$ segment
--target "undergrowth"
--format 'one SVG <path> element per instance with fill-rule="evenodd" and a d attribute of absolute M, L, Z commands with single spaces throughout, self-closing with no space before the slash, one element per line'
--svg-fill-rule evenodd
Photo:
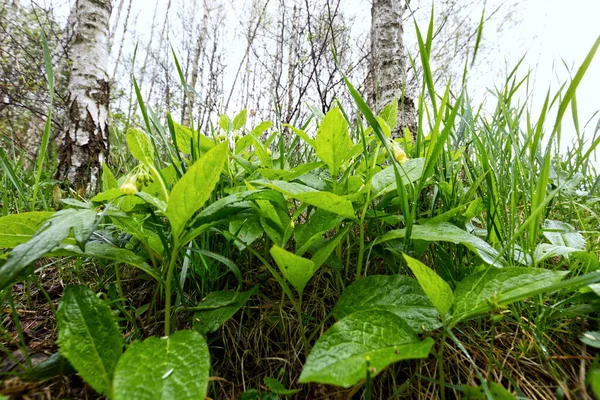
<path fill-rule="evenodd" d="M 46 148 L 34 172 L 24 167 L 21 159 L 1 154 L 4 188 L 0 226 L 0 247 L 8 249 L 0 262 L 0 298 L 3 308 L 1 349 L 5 353 L 3 393 L 47 396 L 90 396 L 154 398 L 157 392 L 173 398 L 298 398 L 590 398 L 600 384 L 598 361 L 599 204 L 598 179 L 590 157 L 600 141 L 597 128 L 589 138 L 581 133 L 567 154 L 561 151 L 561 122 L 600 43 L 599 39 L 571 82 L 553 96 L 549 93 L 538 116 L 525 105 L 516 104 L 517 95 L 529 82 L 515 68 L 495 94 L 497 105 L 491 115 L 470 101 L 466 87 L 459 92 L 435 88 L 427 67 L 418 99 L 418 132 L 408 132 L 396 126 L 400 106 L 396 100 L 375 115 L 349 81 L 345 81 L 357 109 L 339 103 L 324 115 L 316 112 L 302 124 L 274 129 L 271 121 L 247 128 L 245 109 L 232 118 L 222 114 L 210 133 L 176 123 L 169 114 L 163 122 L 146 105 L 134 81 L 143 122 L 126 128 L 118 140 L 128 146 L 114 149 L 112 163 L 103 166 L 102 192 L 90 198 L 62 192 L 44 164 Z M 421 62 L 428 66 L 432 32 L 423 40 L 419 31 Z M 70 375 L 76 370 L 89 386 Z"/>

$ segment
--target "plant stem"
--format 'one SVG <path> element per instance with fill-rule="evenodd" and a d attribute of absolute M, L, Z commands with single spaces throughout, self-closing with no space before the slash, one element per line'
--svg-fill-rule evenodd
<path fill-rule="evenodd" d="M 171 303 L 172 287 L 173 275 L 179 250 L 179 246 L 177 242 L 175 242 L 171 254 L 171 256 L 167 271 L 167 275 L 165 285 L 165 326 L 164 328 L 165 336 L 169 336 L 171 331 L 170 327 L 171 313 Z"/>

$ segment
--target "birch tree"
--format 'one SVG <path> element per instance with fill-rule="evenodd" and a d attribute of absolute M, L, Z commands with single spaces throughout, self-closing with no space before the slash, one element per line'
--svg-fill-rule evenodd
<path fill-rule="evenodd" d="M 109 84 L 107 71 L 109 56 L 108 50 L 109 22 L 112 6 L 110 0 L 77 0 L 75 3 L 74 36 L 71 47 L 71 74 L 68 87 L 70 106 L 69 104 L 67 126 L 57 137 L 57 145 L 59 161 L 57 179 L 67 182 L 81 192 L 85 191 L 92 192 L 97 189 L 101 164 L 107 159 L 109 151 L 108 128 Z"/>
<path fill-rule="evenodd" d="M 372 0 L 371 49 L 371 67 L 366 84 L 370 104 L 378 112 L 387 104 L 395 98 L 399 100 L 399 107 L 398 126 L 402 129 L 406 126 L 414 135 L 416 132 L 416 111 L 413 99 L 409 96 L 406 84 L 406 59 L 403 38 L 403 16 L 405 9 L 404 0 Z"/>

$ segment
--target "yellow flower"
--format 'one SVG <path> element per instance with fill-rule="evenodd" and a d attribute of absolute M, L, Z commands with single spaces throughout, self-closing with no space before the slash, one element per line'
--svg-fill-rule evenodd
<path fill-rule="evenodd" d="M 124 193 L 129 195 L 133 195 L 137 193 L 138 189 L 136 183 L 131 181 L 132 180 L 127 180 L 119 187 L 120 191 Z"/>
<path fill-rule="evenodd" d="M 404 151 L 396 142 L 392 142 L 392 147 L 393 155 L 396 161 L 401 164 L 405 163 L 409 159 Z"/>

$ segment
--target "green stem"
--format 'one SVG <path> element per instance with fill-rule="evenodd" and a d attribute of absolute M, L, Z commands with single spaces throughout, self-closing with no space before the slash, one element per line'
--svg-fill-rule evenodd
<path fill-rule="evenodd" d="M 355 280 L 357 280 L 360 278 L 362 271 L 362 267 L 364 256 L 364 248 L 365 250 L 364 241 L 364 224 L 366 213 L 369 204 L 370 190 L 370 186 L 367 195 L 367 202 L 366 200 L 361 215 L 359 225 L 359 251 L 357 263 L 357 268 Z"/>
<path fill-rule="evenodd" d="M 169 193 L 166 187 L 162 177 L 158 170 L 156 169 L 154 165 L 148 164 L 148 166 L 160 184 L 164 197 L 165 202 L 168 202 L 169 198 Z"/>
<path fill-rule="evenodd" d="M 171 317 L 171 307 L 172 285 L 174 270 L 179 251 L 179 246 L 177 242 L 175 242 L 171 254 L 171 256 L 167 271 L 167 275 L 165 285 L 165 326 L 164 328 L 165 336 L 169 336 L 171 331 L 170 327 Z"/>

